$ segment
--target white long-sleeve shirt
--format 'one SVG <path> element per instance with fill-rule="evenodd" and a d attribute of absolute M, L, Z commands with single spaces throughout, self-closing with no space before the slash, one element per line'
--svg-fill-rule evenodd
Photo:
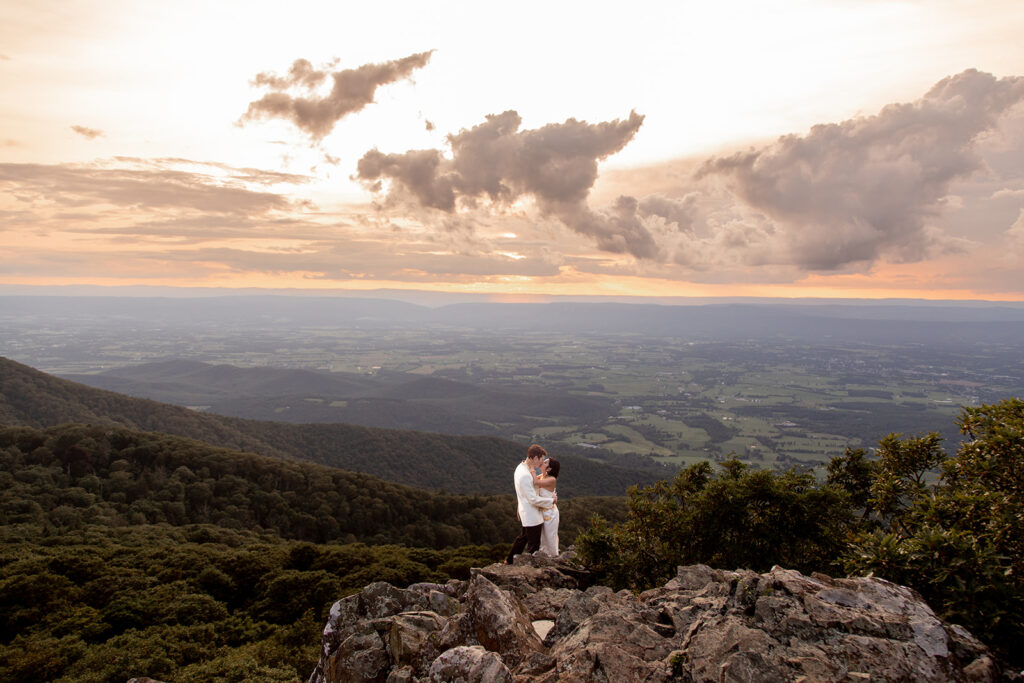
<path fill-rule="evenodd" d="M 539 497 L 534 487 L 532 474 L 525 462 L 521 462 L 517 467 L 514 474 L 514 480 L 518 503 L 518 510 L 522 526 L 527 527 L 539 525 L 544 522 L 541 510 L 552 507 L 554 503 L 552 498 Z"/>

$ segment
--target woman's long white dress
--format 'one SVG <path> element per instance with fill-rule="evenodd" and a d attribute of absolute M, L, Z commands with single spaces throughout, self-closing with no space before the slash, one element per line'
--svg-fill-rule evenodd
<path fill-rule="evenodd" d="M 544 510 L 544 514 L 545 520 L 543 524 L 541 540 L 540 546 L 538 551 L 552 557 L 558 557 L 559 553 L 558 528 L 559 524 L 559 512 L 556 504 L 549 510 Z M 554 492 L 546 489 L 538 487 L 537 492 L 539 497 L 554 498 Z"/>

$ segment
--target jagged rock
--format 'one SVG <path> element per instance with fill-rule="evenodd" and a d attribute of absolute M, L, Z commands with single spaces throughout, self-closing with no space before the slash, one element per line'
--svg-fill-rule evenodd
<path fill-rule="evenodd" d="M 487 650 L 481 646 L 458 646 L 447 651 L 437 658 L 430 667 L 427 680 L 438 683 L 511 683 L 513 679 L 512 674 L 497 654 Z"/>
<path fill-rule="evenodd" d="M 579 591 L 566 588 L 542 588 L 536 592 L 527 594 L 520 597 L 529 612 L 537 619 L 555 620 L 567 602 Z"/>
<path fill-rule="evenodd" d="M 404 666 L 393 670 L 392 670 L 386 679 L 386 683 L 413 683 L 416 679 L 414 669 L 410 666 Z"/>
<path fill-rule="evenodd" d="M 590 681 L 597 680 L 620 681 L 648 681 L 667 680 L 666 667 L 661 661 L 673 650 L 671 640 L 661 635 L 645 622 L 640 609 L 631 609 L 627 607 L 600 611 L 584 620 L 576 629 L 552 648 L 551 654 L 557 662 L 552 680 L 567 681 Z"/>
<path fill-rule="evenodd" d="M 469 581 L 414 585 L 405 590 L 377 583 L 335 604 L 325 630 L 322 657 L 309 683 L 368 681 L 422 683 L 426 681 L 507 681 L 549 683 L 557 681 L 833 681 L 870 680 L 935 681 L 1021 681 L 1021 676 L 1003 669 L 984 645 L 961 627 L 942 622 L 913 590 L 876 578 L 836 579 L 816 573 L 810 576 L 777 567 L 762 575 L 749 571 L 723 571 L 700 565 L 681 567 L 672 581 L 639 595 L 588 584 L 586 573 L 565 561 L 519 555 L 514 566 L 500 564 L 473 570 Z M 531 622 L 553 618 L 555 622 L 542 642 Z"/>
<path fill-rule="evenodd" d="M 548 654 L 534 652 L 526 656 L 513 672 L 517 681 L 534 680 L 547 672 L 552 671 L 556 664 L 556 660 Z"/>
<path fill-rule="evenodd" d="M 325 670 L 326 680 L 337 681 L 375 681 L 382 680 L 388 675 L 389 663 L 383 641 L 374 622 L 357 624 L 352 634 L 345 638 L 327 661 Z"/>
<path fill-rule="evenodd" d="M 467 622 L 472 628 L 475 641 L 488 650 L 500 654 L 506 665 L 513 668 L 532 652 L 543 653 L 546 649 L 532 625 L 533 619 L 521 601 L 513 594 L 502 590 L 482 575 L 471 577 L 470 586 L 465 595 Z"/>
<path fill-rule="evenodd" d="M 584 620 L 597 612 L 613 599 L 613 592 L 610 588 L 602 586 L 592 586 L 584 592 L 577 591 L 568 599 L 556 618 L 554 625 L 545 638 L 545 644 L 549 646 L 572 631 Z"/>
<path fill-rule="evenodd" d="M 483 568 L 471 568 L 471 576 L 483 576 L 497 586 L 518 596 L 523 599 L 543 588 L 554 589 L 580 589 L 579 582 L 574 578 L 563 573 L 553 564 L 538 566 L 542 559 L 532 556 L 518 555 L 514 565 L 496 564 Z"/>
<path fill-rule="evenodd" d="M 333 605 L 323 632 L 321 658 L 309 681 L 344 680 L 376 680 L 379 671 L 388 669 L 389 659 L 381 654 L 390 624 L 373 622 L 406 612 L 430 610 L 432 599 L 433 583 L 430 588 L 400 589 L 383 582 L 377 582 L 367 586 L 359 593 L 338 601 Z M 338 678 L 342 673 L 363 678 Z"/>
<path fill-rule="evenodd" d="M 440 634 L 447 620 L 434 612 L 408 612 L 389 618 L 387 646 L 389 657 L 394 666 L 410 666 L 414 671 L 427 669 L 442 651 Z"/>
<path fill-rule="evenodd" d="M 461 608 L 457 600 L 465 590 L 465 582 L 454 580 L 446 584 L 424 583 L 419 583 L 409 586 L 409 590 L 415 592 L 426 595 L 428 608 L 432 611 L 444 616 L 449 616 L 457 612 Z"/>

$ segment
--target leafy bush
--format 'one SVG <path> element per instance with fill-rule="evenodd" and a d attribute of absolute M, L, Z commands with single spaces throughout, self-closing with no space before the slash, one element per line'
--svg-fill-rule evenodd
<path fill-rule="evenodd" d="M 940 449 L 937 434 L 900 440 L 895 434 L 883 440 L 870 477 L 868 508 L 875 525 L 853 537 L 853 547 L 844 560 L 848 572 L 871 573 L 916 589 L 941 617 L 962 624 L 1016 665 L 1024 662 L 1018 643 L 1024 642 L 1024 624 L 1019 617 L 1024 610 L 1024 400 L 1008 399 L 997 404 L 964 408 L 957 424 L 969 440 L 962 443 L 955 458 L 950 458 Z M 925 485 L 926 473 L 940 465 L 940 477 L 934 485 Z"/>
<path fill-rule="evenodd" d="M 662 481 L 648 488 L 630 490 L 626 522 L 613 526 L 599 517 L 577 540 L 577 548 L 583 561 L 614 587 L 641 590 L 659 585 L 674 575 L 678 565 L 700 563 L 729 568 L 748 568 L 763 572 L 775 564 L 806 570 L 828 570 L 840 554 L 855 518 L 849 498 L 839 487 L 817 484 L 812 474 L 791 470 L 781 473 L 750 469 L 734 458 L 723 463 L 718 473 L 706 462 L 695 464 L 679 472 L 671 483 Z"/>

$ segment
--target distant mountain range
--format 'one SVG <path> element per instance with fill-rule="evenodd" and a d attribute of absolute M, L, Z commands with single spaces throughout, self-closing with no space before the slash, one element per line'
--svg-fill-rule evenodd
<path fill-rule="evenodd" d="M 0 358 L 0 424 L 43 428 L 68 423 L 105 424 L 192 438 L 216 446 L 287 459 L 305 461 L 373 475 L 385 480 L 429 490 L 441 490 L 457 493 L 501 494 L 511 491 L 511 471 L 524 454 L 525 446 L 499 438 L 479 436 L 457 436 L 339 424 L 292 424 L 225 417 L 90 387 L 49 375 L 5 358 Z M 625 469 L 571 455 L 560 455 L 563 477 L 558 489 L 563 496 L 622 495 L 630 485 L 653 483 L 659 473 L 641 467 Z M 239 373 L 238 381 L 249 387 L 308 379 L 328 383 L 317 374 Z M 158 373 L 173 368 L 232 375 L 234 370 L 196 364 L 148 368 L 142 372 Z M 358 388 L 358 384 L 344 384 L 336 385 Z"/>
<path fill-rule="evenodd" d="M 401 301 L 377 298 L 246 295 L 181 298 L 29 296 L 0 296 L 0 321 L 72 323 L 83 327 L 118 326 L 140 329 L 200 328 L 212 325 L 222 329 L 314 327 L 379 329 L 393 327 L 414 328 L 428 326 L 517 331 L 549 331 L 565 333 L 626 333 L 722 340 L 753 339 L 790 339 L 806 341 L 856 341 L 874 343 L 959 343 L 976 341 L 1017 342 L 1024 334 L 1024 306 L 1018 303 L 843 300 L 839 301 L 708 303 L 696 305 L 569 302 L 537 303 L 455 303 L 434 308 Z"/>

